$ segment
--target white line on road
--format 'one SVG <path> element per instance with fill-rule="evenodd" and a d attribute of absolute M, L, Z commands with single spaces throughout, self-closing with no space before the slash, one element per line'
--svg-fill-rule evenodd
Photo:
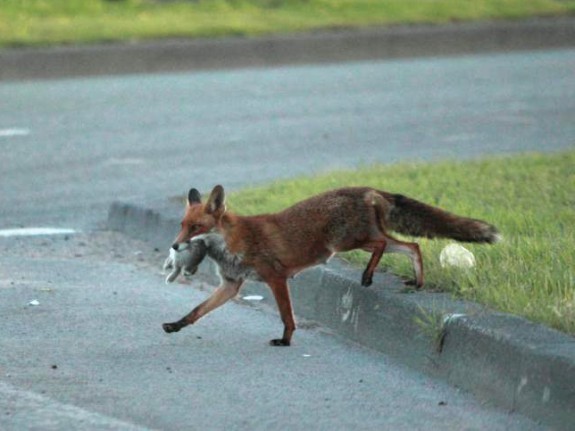
<path fill-rule="evenodd" d="M 74 234 L 78 231 L 73 229 L 63 228 L 39 227 L 31 227 L 28 228 L 4 229 L 0 230 L 0 237 L 30 236 L 51 235 Z"/>
<path fill-rule="evenodd" d="M 30 130 L 28 129 L 12 128 L 8 128 L 10 129 L 0 129 L 0 137 L 5 137 L 22 136 L 26 136 L 30 134 Z"/>

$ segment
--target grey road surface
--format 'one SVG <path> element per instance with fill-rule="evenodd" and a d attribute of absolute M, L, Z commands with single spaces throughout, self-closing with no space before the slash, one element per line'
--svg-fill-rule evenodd
<path fill-rule="evenodd" d="M 266 343 L 282 330 L 277 314 L 262 306 L 253 307 L 231 302 L 177 334 L 164 334 L 160 323 L 179 317 L 207 296 L 209 290 L 177 283 L 166 286 L 156 268 L 145 265 L 157 257 L 153 250 L 110 234 L 96 232 L 88 236 L 0 239 L 0 343 L 0 429 L 5 431 L 42 430 L 126 430 L 149 429 L 176 430 L 490 430 L 539 430 L 544 428 L 522 416 L 479 404 L 475 399 L 443 383 L 407 369 L 385 356 L 340 339 L 302 321 L 292 348 L 273 348 Z"/>
<path fill-rule="evenodd" d="M 185 192 L 192 185 L 207 191 L 217 182 L 234 189 L 275 179 L 373 163 L 474 157 L 487 154 L 574 148 L 575 142 L 575 50 L 557 50 L 447 58 L 432 58 L 263 69 L 254 69 L 167 75 L 148 75 L 0 84 L 0 219 L 3 226 L 58 223 L 86 229 L 103 219 L 111 199 L 133 200 L 143 204 Z"/>
<path fill-rule="evenodd" d="M 125 243 L 114 251 L 116 238 L 101 239 L 94 229 L 103 221 L 112 200 L 133 200 L 144 206 L 181 194 L 192 185 L 204 190 L 219 182 L 232 189 L 276 179 L 371 163 L 473 157 L 485 154 L 572 148 L 575 142 L 575 50 L 326 65 L 165 75 L 147 75 L 0 84 L 0 229 L 24 226 L 51 226 L 82 229 L 84 234 L 33 239 L 0 238 L 0 429 L 331 429 L 459 429 L 521 430 L 538 429 L 538 425 L 518 415 L 483 406 L 454 389 L 406 369 L 385 356 L 342 341 L 311 325 L 303 325 L 291 349 L 272 349 L 266 343 L 282 329 L 275 311 L 230 303 L 194 327 L 170 336 L 161 331 L 160 323 L 180 317 L 208 294 L 182 285 L 165 286 L 156 269 L 162 257 L 150 249 L 155 266 L 140 266 L 141 246 Z"/>

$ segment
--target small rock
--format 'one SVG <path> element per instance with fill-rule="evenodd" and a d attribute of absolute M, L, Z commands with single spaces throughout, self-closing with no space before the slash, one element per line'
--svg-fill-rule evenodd
<path fill-rule="evenodd" d="M 439 259 L 442 268 L 452 267 L 465 268 L 469 269 L 474 267 L 476 263 L 475 258 L 472 252 L 468 250 L 464 247 L 458 244 L 453 243 L 448 245 L 442 249 Z"/>

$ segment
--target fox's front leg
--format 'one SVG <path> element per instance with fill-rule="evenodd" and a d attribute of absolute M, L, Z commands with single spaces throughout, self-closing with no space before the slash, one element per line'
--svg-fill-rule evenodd
<path fill-rule="evenodd" d="M 296 328 L 290 296 L 289 289 L 286 279 L 275 279 L 273 280 L 266 280 L 275 297 L 282 321 L 284 324 L 284 331 L 281 339 L 274 339 L 270 341 L 270 344 L 274 346 L 290 346 L 292 335 Z"/>
<path fill-rule="evenodd" d="M 220 286 L 215 290 L 209 298 L 196 307 L 188 314 L 178 321 L 170 323 L 165 323 L 162 325 L 165 332 L 168 333 L 177 332 L 184 327 L 194 323 L 199 319 L 214 309 L 222 305 L 230 299 L 236 296 L 243 282 L 244 281 L 230 281 L 224 280 Z"/>

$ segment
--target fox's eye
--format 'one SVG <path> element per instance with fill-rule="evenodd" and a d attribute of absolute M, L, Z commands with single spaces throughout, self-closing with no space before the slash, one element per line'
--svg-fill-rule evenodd
<path fill-rule="evenodd" d="M 201 225 L 197 224 L 193 224 L 191 227 L 191 231 L 194 232 L 198 231 L 201 227 Z"/>

